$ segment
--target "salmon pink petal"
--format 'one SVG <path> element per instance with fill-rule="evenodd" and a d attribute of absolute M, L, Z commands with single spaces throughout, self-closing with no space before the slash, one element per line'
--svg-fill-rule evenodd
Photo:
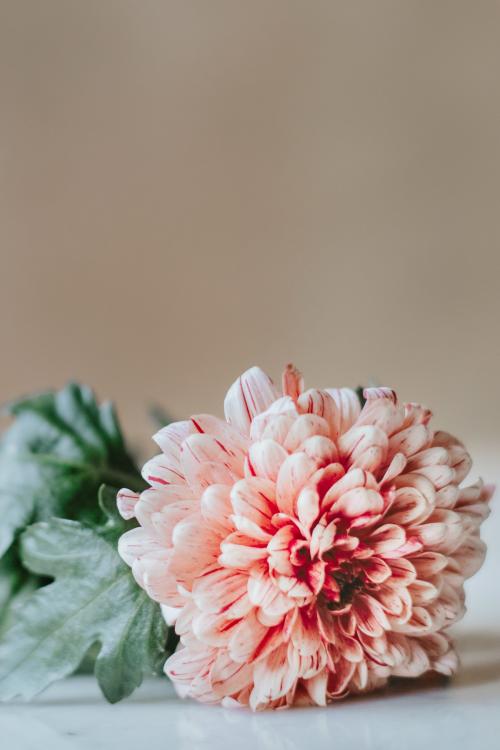
<path fill-rule="evenodd" d="M 279 619 L 294 607 L 294 603 L 290 599 L 283 595 L 272 578 L 267 573 L 259 576 L 252 574 L 248 580 L 248 596 L 253 605 L 259 607 L 264 610 L 267 616 Z"/>
<path fill-rule="evenodd" d="M 283 696 L 293 687 L 297 679 L 297 675 L 295 671 L 289 664 L 287 657 L 287 649 L 284 645 L 271 653 L 264 659 L 257 663 L 254 670 L 254 686 L 250 698 L 250 705 L 253 710 L 263 707 Z"/>
<path fill-rule="evenodd" d="M 183 441 L 191 434 L 195 431 L 194 427 L 190 420 L 186 420 L 172 423 L 158 431 L 153 437 L 154 440 L 166 456 L 170 457 L 174 465 L 177 464 L 178 469 L 180 466 L 180 447 Z"/>
<path fill-rule="evenodd" d="M 374 398 L 368 398 L 365 405 L 356 421 L 356 425 L 372 425 L 378 427 L 388 435 L 391 435 L 402 427 L 404 420 L 404 408 L 397 405 L 393 396 L 385 397 L 385 395 Z M 382 389 L 365 389 L 364 394 L 371 396 L 370 391 L 376 390 L 379 391 Z M 392 390 L 390 393 L 395 394 Z"/>
<path fill-rule="evenodd" d="M 234 452 L 245 452 L 248 448 L 248 438 L 239 431 L 223 420 L 208 414 L 199 414 L 191 417 L 190 421 L 192 425 L 192 429 L 190 434 L 207 434 L 212 436 L 225 445 L 233 447 Z"/>
<path fill-rule="evenodd" d="M 406 464 L 406 457 L 401 453 L 396 453 L 392 458 L 390 463 L 380 481 L 381 485 L 387 484 L 391 482 L 399 475 L 405 470 Z"/>
<path fill-rule="evenodd" d="M 275 413 L 268 410 L 254 419 L 252 423 L 250 436 L 252 441 L 257 441 L 267 439 L 273 440 L 283 446 L 290 429 L 294 423 L 297 415 L 295 414 L 285 414 Z"/>
<path fill-rule="evenodd" d="M 311 590 L 308 584 L 294 575 L 289 576 L 283 575 L 278 578 L 278 584 L 282 592 L 283 592 L 289 597 L 293 599 L 310 599 L 311 595 Z"/>
<path fill-rule="evenodd" d="M 217 464 L 224 468 L 231 483 L 243 476 L 243 453 L 238 447 L 230 443 L 225 443 L 211 435 L 197 433 L 188 437 L 183 443 L 181 449 L 181 464 L 185 475 L 193 486 L 192 478 L 196 471 L 199 476 L 199 469 L 208 464 Z"/>
<path fill-rule="evenodd" d="M 403 528 L 394 524 L 385 524 L 372 532 L 364 541 L 372 549 L 374 553 L 383 555 L 388 552 L 395 550 L 402 546 L 406 540 L 406 535 Z"/>
<path fill-rule="evenodd" d="M 336 406 L 335 417 L 332 426 L 332 435 L 335 440 L 350 429 L 359 416 L 361 409 L 361 405 L 358 397 L 355 391 L 349 388 L 340 388 L 336 389 L 326 389 L 326 391 L 333 400 Z"/>
<path fill-rule="evenodd" d="M 327 702 L 327 697 L 326 693 L 329 673 L 327 669 L 323 669 L 323 670 L 311 678 L 304 680 L 304 684 L 308 694 L 314 703 L 320 706 L 325 706 Z"/>
<path fill-rule="evenodd" d="M 232 617 L 242 617 L 252 608 L 248 605 L 247 590 L 247 577 L 233 570 L 219 567 L 211 569 L 199 576 L 194 582 L 192 591 L 194 603 L 201 611 L 215 614 L 231 612 Z"/>
<path fill-rule="evenodd" d="M 256 416 L 264 411 L 277 399 L 279 395 L 270 378 L 259 367 L 252 367 L 241 375 L 229 389 L 224 402 L 224 409 L 226 418 L 229 423 L 243 434 L 248 434 L 252 420 Z"/>
<path fill-rule="evenodd" d="M 431 578 L 441 572 L 448 565 L 448 558 L 443 554 L 426 550 L 411 557 L 411 561 L 419 578 L 425 580 Z M 400 565 L 402 561 L 398 561 Z"/>
<path fill-rule="evenodd" d="M 360 516 L 373 515 L 380 514 L 384 508 L 384 501 L 381 495 L 377 491 L 363 487 L 356 487 L 343 494 L 331 507 L 331 513 L 337 518 L 355 519 Z"/>
<path fill-rule="evenodd" d="M 174 464 L 170 463 L 167 456 L 161 454 L 149 460 L 143 467 L 141 473 L 144 479 L 152 486 L 160 488 L 170 484 L 184 484 L 186 480 L 183 472 L 177 462 Z"/>
<path fill-rule="evenodd" d="M 326 509 L 326 497 L 332 489 L 345 475 L 345 469 L 340 463 L 336 462 L 330 464 L 323 468 L 318 469 L 309 480 L 308 484 L 316 489 L 322 502 L 323 509 Z"/>
<path fill-rule="evenodd" d="M 252 475 L 276 481 L 281 466 L 288 456 L 287 451 L 278 443 L 270 439 L 266 439 L 252 443 L 248 455 L 248 459 L 250 470 Z"/>
<path fill-rule="evenodd" d="M 333 664 L 329 673 L 327 689 L 329 698 L 335 698 L 341 696 L 346 692 L 348 685 L 351 680 L 356 669 L 356 664 L 345 659 L 341 658 Z"/>
<path fill-rule="evenodd" d="M 263 529 L 262 527 L 250 519 L 243 515 L 232 515 L 231 518 L 235 528 L 244 535 L 254 540 L 266 543 L 271 539 L 271 534 Z"/>
<path fill-rule="evenodd" d="M 269 628 L 261 624 L 257 618 L 255 610 L 253 610 L 244 618 L 243 618 L 235 629 L 231 637 L 228 648 L 229 655 L 236 663 L 248 663 L 254 660 L 260 659 L 278 646 L 279 646 L 282 640 L 281 633 L 279 628 Z"/>
<path fill-rule="evenodd" d="M 309 389 L 301 394 L 297 400 L 297 408 L 300 413 L 305 414 L 313 414 L 323 418 L 329 426 L 330 435 L 335 439 L 336 435 L 334 427 L 338 422 L 338 409 L 333 397 L 324 390 L 314 389 Z"/>
<path fill-rule="evenodd" d="M 225 567 L 245 570 L 251 568 L 256 561 L 267 558 L 267 548 L 261 545 L 266 543 L 251 538 L 237 532 L 229 535 L 220 545 L 221 554 L 219 557 L 219 563 Z"/>
<path fill-rule="evenodd" d="M 210 679 L 214 693 L 220 697 L 236 694 L 252 683 L 253 668 L 253 664 L 243 664 L 235 662 L 231 659 L 228 652 L 224 649 L 220 649 L 214 662 L 210 672 Z"/>
<path fill-rule="evenodd" d="M 325 467 L 338 461 L 338 451 L 333 441 L 320 435 L 310 437 L 303 442 L 301 447 L 304 453 L 310 457 L 315 462 L 317 466 Z"/>
<path fill-rule="evenodd" d="M 353 603 L 353 610 L 355 615 L 358 628 L 367 635 L 373 637 L 379 637 L 383 635 L 384 631 L 390 629 L 390 624 L 385 613 L 383 608 L 379 602 L 371 596 L 363 594 L 358 594 Z"/>
<path fill-rule="evenodd" d="M 397 394 L 393 389 L 386 387 L 369 387 L 363 389 L 363 395 L 366 401 L 369 405 L 380 400 L 387 400 L 396 405 L 398 402 Z"/>
<path fill-rule="evenodd" d="M 204 491 L 201 499 L 200 508 L 203 518 L 222 533 L 226 534 L 234 529 L 231 519 L 233 509 L 230 497 L 231 488 L 226 485 L 212 484 Z"/>
<path fill-rule="evenodd" d="M 358 426 L 356 423 L 350 430 L 342 435 L 338 442 L 339 451 L 341 458 L 351 466 L 374 472 L 384 461 L 387 454 L 388 439 L 386 433 L 378 427 L 370 425 Z"/>
<path fill-rule="evenodd" d="M 269 554 L 268 562 L 271 570 L 283 575 L 292 575 L 293 571 L 293 567 L 290 561 L 290 550 L 297 537 L 298 532 L 296 526 L 292 525 L 288 523 L 277 530 L 273 537 L 267 545 L 267 550 Z"/>
<path fill-rule="evenodd" d="M 156 537 L 159 539 L 169 548 L 172 544 L 173 531 L 176 525 L 186 517 L 195 512 L 196 508 L 191 501 L 179 501 L 170 504 L 164 507 L 158 512 L 152 514 L 149 519 L 149 527 L 153 529 Z"/>
<path fill-rule="evenodd" d="M 233 485 L 231 492 L 231 502 L 234 513 L 245 516 L 250 520 L 257 524 L 266 530 L 270 530 L 271 518 L 276 511 L 275 498 L 275 487 L 272 482 L 264 478 L 253 477 L 247 479 L 241 480 Z"/>
<path fill-rule="evenodd" d="M 427 466 L 438 464 L 447 464 L 449 457 L 448 451 L 444 448 L 440 447 L 432 447 L 423 450 L 411 457 L 408 462 L 408 470 L 411 471 Z"/>
<path fill-rule="evenodd" d="M 120 537 L 118 545 L 118 551 L 123 560 L 130 565 L 137 559 L 152 552 L 163 552 L 162 547 L 154 537 L 141 527 L 137 527 L 126 532 Z"/>
<path fill-rule="evenodd" d="M 330 486 L 326 492 L 322 504 L 322 508 L 325 509 L 329 507 L 339 499 L 346 493 L 354 488 L 363 487 L 367 487 L 371 489 L 379 489 L 376 481 L 372 474 L 359 468 L 349 469 L 347 473 L 342 472 Z"/>
<path fill-rule="evenodd" d="M 182 600 L 179 596 L 176 584 L 172 577 L 168 575 L 169 571 L 170 554 L 168 553 L 162 558 L 158 558 L 151 556 L 147 556 L 141 557 L 135 560 L 132 565 L 132 572 L 136 581 L 147 593 L 149 597 L 155 601 L 173 606 L 178 606 L 182 604 Z"/>
<path fill-rule="evenodd" d="M 292 398 L 295 402 L 302 392 L 304 387 L 304 380 L 302 375 L 298 369 L 293 364 L 289 363 L 285 368 L 282 375 L 282 386 L 283 394 Z"/>
<path fill-rule="evenodd" d="M 450 483 L 456 480 L 454 469 L 446 465 L 438 464 L 426 466 L 415 469 L 415 473 L 421 474 L 431 481 L 435 488 L 438 490 L 444 487 Z"/>
<path fill-rule="evenodd" d="M 308 487 L 304 487 L 300 492 L 297 501 L 297 511 L 299 520 L 305 530 L 309 531 L 312 525 L 319 515 L 319 495 L 315 489 Z"/>
<path fill-rule="evenodd" d="M 281 466 L 278 474 L 276 486 L 276 501 L 279 510 L 285 513 L 293 514 L 296 504 L 298 494 L 309 478 L 313 474 L 317 467 L 314 461 L 301 451 L 288 456 Z"/>
<path fill-rule="evenodd" d="M 200 612 L 193 618 L 192 625 L 192 631 L 196 638 L 201 642 L 211 646 L 222 647 L 226 647 L 234 631 L 240 620 L 228 619 L 225 613 L 220 614 L 216 614 Z"/>
<path fill-rule="evenodd" d="M 117 504 L 118 510 L 122 518 L 129 520 L 135 517 L 135 507 L 139 498 L 139 494 L 131 491 L 123 487 L 117 494 Z"/>
<path fill-rule="evenodd" d="M 302 610 L 299 610 L 299 614 L 295 621 L 294 627 L 291 634 L 291 640 L 297 652 L 303 656 L 309 656 L 315 654 L 322 645 L 321 636 L 317 626 L 317 621 L 316 616 L 312 617 Z"/>
<path fill-rule="evenodd" d="M 220 538 L 214 529 L 201 518 L 196 515 L 192 515 L 180 522 L 175 526 L 172 539 L 174 548 L 170 565 L 172 573 L 176 576 L 179 583 L 186 587 L 190 588 L 194 578 L 209 567 L 216 563 L 220 548 Z"/>
<path fill-rule="evenodd" d="M 191 683 L 200 672 L 207 671 L 211 668 L 216 653 L 215 649 L 193 651 L 186 648 L 181 648 L 167 660 L 164 670 L 168 677 L 176 683 L 187 684 Z"/>
<path fill-rule="evenodd" d="M 389 453 L 392 455 L 398 452 L 402 452 L 405 456 L 410 457 L 421 451 L 425 448 L 429 447 L 432 440 L 432 432 L 423 424 L 418 424 L 406 428 L 398 432 L 389 439 Z"/>
<path fill-rule="evenodd" d="M 392 574 L 391 568 L 382 558 L 372 557 L 367 560 L 363 561 L 362 566 L 363 571 L 366 576 L 372 583 L 379 584 L 387 580 Z"/>
<path fill-rule="evenodd" d="M 307 439 L 317 436 L 328 438 L 330 433 L 329 425 L 325 419 L 315 414 L 303 414 L 296 419 L 291 427 L 285 440 L 284 445 L 287 451 L 292 452 L 298 450 Z"/>

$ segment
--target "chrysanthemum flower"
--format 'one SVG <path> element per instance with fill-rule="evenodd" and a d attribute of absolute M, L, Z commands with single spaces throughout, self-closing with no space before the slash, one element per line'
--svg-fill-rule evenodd
<path fill-rule="evenodd" d="M 162 453 L 146 463 L 142 474 L 151 487 L 139 495 L 123 489 L 117 496 L 121 513 L 141 524 L 121 537 L 119 549 L 138 582 L 161 605 L 168 623 L 174 623 L 181 643 L 164 668 L 180 694 L 206 702 L 249 705 L 253 710 L 306 702 L 322 705 L 341 696 L 382 686 L 391 676 L 415 677 L 431 669 L 449 675 L 458 663 L 446 629 L 464 615 L 464 580 L 478 570 L 485 555 L 478 528 L 487 514 L 491 490 L 480 483 L 464 488 L 460 486 L 472 463 L 460 441 L 429 426 L 431 412 L 416 403 L 400 405 L 392 389 L 366 388 L 363 408 L 355 391 L 346 388 L 304 391 L 301 375 L 290 365 L 283 375 L 283 395 L 260 368 L 249 369 L 231 386 L 225 400 L 225 420 L 203 414 L 169 425 L 154 435 Z"/>

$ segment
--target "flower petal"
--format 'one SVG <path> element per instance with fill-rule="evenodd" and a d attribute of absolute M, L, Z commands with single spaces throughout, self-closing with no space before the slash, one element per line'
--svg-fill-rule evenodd
<path fill-rule="evenodd" d="M 248 460 L 250 471 L 252 475 L 276 481 L 281 466 L 286 459 L 288 455 L 287 451 L 278 443 L 270 439 L 266 439 L 252 443 L 248 455 Z"/>
<path fill-rule="evenodd" d="M 303 452 L 299 452 L 288 456 L 281 466 L 277 479 L 276 490 L 276 499 L 278 508 L 283 512 L 291 514 L 294 513 L 295 504 L 298 494 L 304 485 L 317 468 L 317 466 L 313 460 Z"/>
<path fill-rule="evenodd" d="M 139 494 L 125 488 L 122 488 L 117 494 L 117 508 L 122 518 L 129 520 L 135 517 L 135 508 L 136 504 L 139 499 Z"/>
<path fill-rule="evenodd" d="M 252 367 L 241 375 L 229 389 L 224 402 L 224 410 L 227 421 L 242 433 L 248 434 L 252 419 L 257 415 L 263 412 L 277 399 L 279 395 L 270 378 L 258 367 Z"/>

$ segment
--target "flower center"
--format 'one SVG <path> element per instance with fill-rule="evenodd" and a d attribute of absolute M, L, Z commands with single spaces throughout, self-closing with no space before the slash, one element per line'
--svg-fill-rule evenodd
<path fill-rule="evenodd" d="M 365 584 L 365 579 L 363 575 L 355 572 L 346 565 L 330 574 L 333 579 L 336 583 L 338 587 L 338 600 L 332 599 L 327 597 L 327 608 L 332 611 L 342 609 L 351 604 L 354 597 L 358 591 L 362 590 Z"/>

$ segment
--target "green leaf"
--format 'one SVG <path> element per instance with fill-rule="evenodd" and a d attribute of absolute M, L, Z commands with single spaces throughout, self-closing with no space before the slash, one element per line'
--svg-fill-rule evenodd
<path fill-rule="evenodd" d="M 61 390 L 30 397 L 9 405 L 8 410 L 14 417 L 14 422 L 3 435 L 0 444 L 0 555 L 10 546 L 16 533 L 31 522 L 59 516 L 94 522 L 100 513 L 95 500 L 98 488 L 102 483 L 139 490 L 145 486 L 132 459 L 126 449 L 120 427 L 113 407 L 110 403 L 98 404 L 92 391 L 84 385 L 70 384 Z"/>
<path fill-rule="evenodd" d="M 140 684 L 145 673 L 155 673 L 160 670 L 166 655 L 167 629 L 158 606 L 138 587 L 129 570 L 119 557 L 114 544 L 80 523 L 64 519 L 53 519 L 32 525 L 21 537 L 22 562 L 34 574 L 53 577 L 55 581 L 39 589 L 15 609 L 15 622 L 6 632 L 0 642 L 0 699 L 5 700 L 17 697 L 30 699 L 53 682 L 74 672 L 92 646 L 100 645 L 95 662 L 95 673 L 105 697 L 113 703 L 128 695 Z"/>
<path fill-rule="evenodd" d="M 40 579 L 22 568 L 14 545 L 9 550 L 0 560 L 0 635 L 9 626 L 12 620 L 12 610 L 14 605 L 19 602 L 32 592 L 40 583 Z"/>

